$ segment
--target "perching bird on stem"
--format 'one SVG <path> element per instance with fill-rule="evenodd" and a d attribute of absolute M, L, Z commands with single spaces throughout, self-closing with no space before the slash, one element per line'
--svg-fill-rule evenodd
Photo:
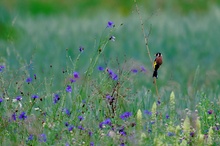
<path fill-rule="evenodd" d="M 161 64 L 163 63 L 162 58 L 162 54 L 159 52 L 155 54 L 156 58 L 155 58 L 153 66 L 154 68 L 153 77 L 158 78 L 158 70 Z"/>

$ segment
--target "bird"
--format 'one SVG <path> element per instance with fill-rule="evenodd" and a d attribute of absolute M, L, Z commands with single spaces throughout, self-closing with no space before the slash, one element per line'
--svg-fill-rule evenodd
<path fill-rule="evenodd" d="M 152 78 L 153 77 L 158 78 L 158 70 L 160 66 L 161 66 L 163 62 L 162 56 L 163 55 L 159 52 L 155 54 L 156 57 L 154 61 L 153 66 L 154 70 Z"/>

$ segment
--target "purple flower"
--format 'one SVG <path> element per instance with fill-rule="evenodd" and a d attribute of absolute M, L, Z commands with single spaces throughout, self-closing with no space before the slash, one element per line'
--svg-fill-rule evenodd
<path fill-rule="evenodd" d="M 91 137 L 93 133 L 90 131 L 88 133 L 90 137 Z"/>
<path fill-rule="evenodd" d="M 190 136 L 193 137 L 195 136 L 195 133 L 194 132 L 190 132 Z"/>
<path fill-rule="evenodd" d="M 81 124 L 79 127 L 78 125 L 78 129 L 83 130 L 85 130 Z"/>
<path fill-rule="evenodd" d="M 114 27 L 114 22 L 110 21 L 108 21 L 107 27 L 110 28 Z"/>
<path fill-rule="evenodd" d="M 65 126 L 68 127 L 69 125 L 69 123 L 67 122 L 65 122 Z"/>
<path fill-rule="evenodd" d="M 78 118 L 81 122 L 84 118 L 83 116 L 78 116 Z"/>
<path fill-rule="evenodd" d="M 26 80 L 26 81 L 28 84 L 32 82 L 32 78 L 30 77 L 29 76 Z"/>
<path fill-rule="evenodd" d="M 80 77 L 78 72 L 74 72 L 73 75 L 75 79 L 81 78 Z"/>
<path fill-rule="evenodd" d="M 174 136 L 174 133 L 170 132 L 169 133 L 168 131 L 167 136 Z"/>
<path fill-rule="evenodd" d="M 98 70 L 100 71 L 104 71 L 104 68 L 102 66 L 98 66 Z"/>
<path fill-rule="evenodd" d="M 75 126 L 71 125 L 68 127 L 68 131 L 72 131 L 74 127 Z"/>
<path fill-rule="evenodd" d="M 166 119 L 169 119 L 169 115 L 167 113 L 166 115 Z"/>
<path fill-rule="evenodd" d="M 72 87 L 69 85 L 67 85 L 66 90 L 66 92 L 72 92 Z"/>
<path fill-rule="evenodd" d="M 44 133 L 39 136 L 39 141 L 42 142 L 46 142 L 47 140 L 46 133 L 45 135 Z"/>
<path fill-rule="evenodd" d="M 80 52 L 83 52 L 84 51 L 84 47 L 80 46 L 79 49 Z"/>
<path fill-rule="evenodd" d="M 59 94 L 54 94 L 54 98 L 53 99 L 55 105 L 60 99 L 60 98 Z"/>
<path fill-rule="evenodd" d="M 22 99 L 22 97 L 21 96 L 17 96 L 16 99 L 17 101 L 21 101 Z"/>
<path fill-rule="evenodd" d="M 31 133 L 28 137 L 28 141 L 30 141 L 34 139 L 34 137 Z"/>
<path fill-rule="evenodd" d="M 213 110 L 208 110 L 208 112 L 207 113 L 211 115 L 213 112 Z"/>
<path fill-rule="evenodd" d="M 66 115 L 70 116 L 71 112 L 66 108 L 62 110 L 66 113 Z"/>
<path fill-rule="evenodd" d="M 94 146 L 94 142 L 90 142 L 90 146 Z"/>
<path fill-rule="evenodd" d="M 19 116 L 20 121 L 21 120 L 25 120 L 27 117 L 26 113 L 24 112 L 22 112 Z"/>
<path fill-rule="evenodd" d="M 161 103 L 158 99 L 157 104 L 158 105 L 162 104 Z"/>
<path fill-rule="evenodd" d="M 37 77 L 36 74 L 34 74 L 34 78 L 36 81 Z"/>
<path fill-rule="evenodd" d="M 39 96 L 37 95 L 32 95 L 32 98 L 35 99 L 39 98 Z"/>
<path fill-rule="evenodd" d="M 146 71 L 145 67 L 142 66 L 140 67 L 142 72 L 146 72 Z"/>
<path fill-rule="evenodd" d="M 5 67 L 6 66 L 0 65 L 0 72 L 2 72 Z"/>
<path fill-rule="evenodd" d="M 16 113 L 13 113 L 11 117 L 12 119 L 12 120 L 16 121 Z"/>
<path fill-rule="evenodd" d="M 125 133 L 124 128 L 123 126 L 120 130 L 119 128 L 119 134 L 123 135 L 121 136 L 126 136 L 126 131 Z"/>
<path fill-rule="evenodd" d="M 105 125 L 111 125 L 111 120 L 109 118 L 105 120 L 99 124 L 99 128 L 101 128 L 102 130 L 104 124 Z"/>
<path fill-rule="evenodd" d="M 71 83 L 76 82 L 76 80 L 72 78 L 69 79 Z"/>
<path fill-rule="evenodd" d="M 151 116 L 152 114 L 152 112 L 147 110 L 145 110 L 144 113 Z"/>
<path fill-rule="evenodd" d="M 0 103 L 3 102 L 3 98 L 0 97 Z"/>
<path fill-rule="evenodd" d="M 131 69 L 131 72 L 136 73 L 139 71 L 136 69 Z"/>
<path fill-rule="evenodd" d="M 131 116 L 132 116 L 132 113 L 130 112 L 126 112 L 122 114 L 121 113 L 120 118 L 123 120 L 125 120 Z"/>
<path fill-rule="evenodd" d="M 114 80 L 118 80 L 118 78 L 117 74 L 115 74 L 112 70 L 108 69 L 107 71 L 108 71 L 110 77 Z"/>
<path fill-rule="evenodd" d="M 106 97 L 107 100 L 112 100 L 113 97 L 111 95 L 107 94 Z"/>

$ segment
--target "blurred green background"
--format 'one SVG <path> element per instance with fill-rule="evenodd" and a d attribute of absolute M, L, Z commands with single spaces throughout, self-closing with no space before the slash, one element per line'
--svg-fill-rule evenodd
<path fill-rule="evenodd" d="M 152 73 L 151 64 L 148 57 L 141 28 L 140 21 L 136 12 L 133 0 L 73 0 L 24 0 L 20 1 L 16 0 L 0 0 L 0 64 L 5 64 L 8 69 L 15 71 L 23 65 L 31 63 L 31 67 L 27 67 L 30 75 L 36 74 L 40 76 L 50 76 L 51 64 L 53 67 L 53 76 L 56 78 L 55 83 L 59 88 L 59 83 L 62 79 L 62 71 L 66 69 L 67 63 L 66 53 L 74 59 L 79 55 L 78 47 L 82 45 L 85 49 L 78 63 L 77 70 L 82 73 L 86 70 L 92 53 L 95 51 L 102 33 L 104 30 L 108 21 L 113 21 L 118 26 L 122 23 L 124 24 L 115 33 L 116 41 L 109 43 L 98 65 L 106 67 L 105 64 L 114 67 L 113 60 L 118 57 L 122 65 L 124 59 L 128 60 L 132 60 L 134 68 L 142 65 L 147 68 L 147 75 L 137 75 L 138 80 L 136 88 L 152 85 L 152 81 L 151 77 Z M 220 71 L 219 66 L 220 50 L 220 33 L 219 29 L 220 23 L 220 0 L 214 0 L 137 0 L 144 23 L 147 35 L 151 29 L 149 40 L 149 45 L 152 57 L 158 51 L 162 52 L 164 59 L 164 63 L 160 69 L 159 74 L 159 85 L 164 87 L 161 92 L 174 89 L 187 94 L 192 84 L 196 70 L 199 66 L 199 71 L 197 88 L 210 89 L 218 91 L 220 83 Z"/>

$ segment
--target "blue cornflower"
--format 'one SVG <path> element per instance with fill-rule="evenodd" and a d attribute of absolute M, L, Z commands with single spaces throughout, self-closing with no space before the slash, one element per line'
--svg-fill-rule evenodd
<path fill-rule="evenodd" d="M 34 137 L 31 133 L 28 137 L 28 141 L 30 141 L 34 139 Z"/>
<path fill-rule="evenodd" d="M 81 125 L 77 127 L 79 128 L 77 129 L 84 130 L 85 130 L 83 126 Z"/>
<path fill-rule="evenodd" d="M 71 113 L 66 107 L 63 111 L 64 111 L 69 117 Z"/>
<path fill-rule="evenodd" d="M 110 28 L 114 27 L 114 22 L 110 21 L 108 21 L 107 27 Z"/>
<path fill-rule="evenodd" d="M 0 65 L 0 72 L 2 72 L 5 67 L 6 66 Z"/>
<path fill-rule="evenodd" d="M 66 143 L 65 146 L 70 146 L 69 143 Z"/>
<path fill-rule="evenodd" d="M 0 103 L 3 102 L 3 98 L 0 97 Z"/>
<path fill-rule="evenodd" d="M 71 125 L 68 127 L 68 131 L 72 131 L 74 127 L 75 126 Z"/>
<path fill-rule="evenodd" d="M 93 134 L 90 130 L 88 133 L 90 137 L 93 135 Z"/>
<path fill-rule="evenodd" d="M 104 71 L 104 68 L 102 66 L 98 66 L 98 70 L 100 71 Z"/>
<path fill-rule="evenodd" d="M 13 113 L 11 117 L 15 122 L 16 120 L 16 113 Z"/>
<path fill-rule="evenodd" d="M 80 52 L 83 52 L 84 51 L 84 47 L 80 46 L 79 49 Z"/>
<path fill-rule="evenodd" d="M 131 116 L 132 116 L 132 113 L 130 112 L 126 112 L 122 114 L 121 113 L 120 118 L 123 120 L 125 120 Z"/>
<path fill-rule="evenodd" d="M 37 77 L 36 74 L 34 74 L 34 78 L 36 81 Z"/>
<path fill-rule="evenodd" d="M 53 99 L 55 105 L 60 99 L 60 98 L 59 94 L 54 94 L 54 98 Z"/>
<path fill-rule="evenodd" d="M 35 99 L 39 98 L 39 96 L 37 95 L 32 95 L 32 98 Z"/>
<path fill-rule="evenodd" d="M 65 126 L 68 127 L 69 125 L 69 123 L 67 122 L 65 122 Z"/>
<path fill-rule="evenodd" d="M 84 118 L 83 116 L 78 116 L 78 118 L 81 122 Z"/>
<path fill-rule="evenodd" d="M 174 136 L 174 133 L 173 132 L 169 132 L 168 131 L 167 136 Z"/>
<path fill-rule="evenodd" d="M 46 133 L 45 135 L 44 133 L 39 136 L 39 141 L 42 142 L 46 142 L 47 140 Z"/>
<path fill-rule="evenodd" d="M 146 72 L 146 70 L 144 66 L 141 66 L 140 68 L 142 72 Z"/>
<path fill-rule="evenodd" d="M 114 80 L 118 80 L 118 78 L 117 74 L 115 74 L 112 70 L 108 69 L 107 71 L 108 71 L 110 77 Z"/>
<path fill-rule="evenodd" d="M 101 128 L 102 130 L 104 124 L 105 125 L 111 125 L 111 120 L 109 118 L 105 120 L 99 124 L 99 128 Z"/>
<path fill-rule="evenodd" d="M 162 102 L 158 100 L 157 103 L 157 105 L 160 105 L 161 103 Z"/>
<path fill-rule="evenodd" d="M 27 117 L 26 113 L 24 112 L 22 112 L 19 116 L 20 121 L 21 120 L 25 120 Z"/>
<path fill-rule="evenodd" d="M 17 96 L 16 99 L 17 101 L 21 101 L 22 99 L 22 97 L 21 96 Z"/>
<path fill-rule="evenodd" d="M 169 119 L 169 115 L 167 113 L 166 115 L 166 119 Z"/>
<path fill-rule="evenodd" d="M 111 95 L 107 94 L 106 97 L 107 100 L 112 100 L 113 97 Z"/>
<path fill-rule="evenodd" d="M 213 110 L 208 110 L 208 112 L 207 113 L 211 115 L 213 112 Z"/>
<path fill-rule="evenodd" d="M 136 69 L 131 69 L 132 74 L 133 73 L 137 73 L 139 71 Z"/>
<path fill-rule="evenodd" d="M 94 146 L 94 142 L 90 142 L 90 146 Z"/>
<path fill-rule="evenodd" d="M 66 92 L 72 92 L 72 87 L 69 85 L 67 85 L 66 90 Z"/>
<path fill-rule="evenodd" d="M 123 126 L 120 130 L 119 128 L 119 134 L 123 135 L 121 136 L 126 136 L 126 131 L 125 133 L 124 128 Z"/>
<path fill-rule="evenodd" d="M 69 79 L 71 83 L 77 82 L 76 81 L 76 80 L 72 78 Z"/>
<path fill-rule="evenodd" d="M 78 72 L 74 72 L 73 75 L 75 79 L 81 78 L 80 77 Z"/>
<path fill-rule="evenodd" d="M 30 77 L 29 76 L 26 80 L 26 81 L 28 84 L 32 82 L 32 78 Z"/>
<path fill-rule="evenodd" d="M 145 110 L 144 113 L 151 116 L 152 114 L 152 112 L 147 110 Z"/>

